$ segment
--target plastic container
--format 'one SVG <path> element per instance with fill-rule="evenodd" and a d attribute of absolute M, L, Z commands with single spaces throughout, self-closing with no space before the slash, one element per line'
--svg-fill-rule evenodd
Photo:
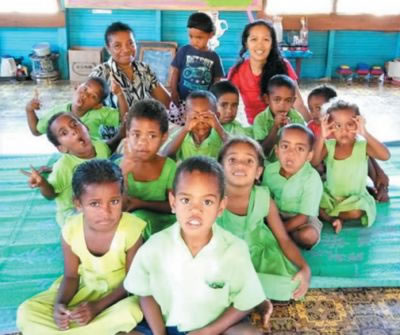
<path fill-rule="evenodd" d="M 43 43 L 39 43 L 33 46 L 33 50 L 36 56 L 43 57 L 49 55 L 50 55 L 51 51 L 50 48 L 50 44 L 46 42 L 41 42 Z"/>

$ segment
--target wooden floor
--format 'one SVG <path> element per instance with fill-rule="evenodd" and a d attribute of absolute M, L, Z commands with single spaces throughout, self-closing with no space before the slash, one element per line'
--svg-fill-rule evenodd
<path fill-rule="evenodd" d="M 400 288 L 370 288 L 366 289 L 311 290 L 303 301 L 275 306 L 270 325 L 267 333 L 279 335 L 354 335 L 358 334 L 369 335 L 400 335 Z M 35 137 L 31 135 L 26 124 L 26 119 L 24 109 L 26 102 L 33 97 L 35 85 L 31 83 L 0 83 L 0 154 L 54 153 L 54 147 L 48 143 L 45 136 Z M 400 140 L 400 87 L 356 84 L 350 86 L 340 83 L 333 83 L 341 97 L 348 99 L 359 104 L 362 114 L 366 117 L 368 130 L 381 140 L 387 142 Z M 57 104 L 70 101 L 73 89 L 68 82 L 61 82 L 48 86 L 43 84 L 39 88 L 45 109 Z M 306 82 L 301 84 L 301 88 L 304 98 L 318 82 Z M 253 317 L 257 322 L 257 314 Z"/>

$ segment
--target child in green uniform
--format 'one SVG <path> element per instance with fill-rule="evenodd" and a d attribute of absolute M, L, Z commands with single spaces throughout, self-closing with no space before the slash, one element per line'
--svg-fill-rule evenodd
<path fill-rule="evenodd" d="M 390 157 L 389 150 L 366 130 L 364 118 L 360 114 L 358 106 L 338 99 L 328 107 L 326 117 L 322 120 L 321 135 L 316 142 L 313 165 L 317 166 L 324 159 L 327 171 L 326 181 L 324 185 L 324 192 L 320 206 L 320 215 L 322 219 L 331 222 L 337 234 L 340 231 L 345 220 L 361 220 L 361 224 L 368 227 L 373 224 L 376 214 L 376 206 L 373 197 L 367 192 L 366 187 L 368 164 L 368 157 L 387 161 Z M 334 139 L 326 139 L 332 135 Z"/>
<path fill-rule="evenodd" d="M 273 149 L 277 141 L 279 130 L 288 123 L 296 123 L 304 125 L 305 122 L 301 114 L 296 111 L 293 107 L 296 97 L 296 83 L 289 77 L 285 75 L 276 75 L 271 78 L 266 86 L 266 92 L 262 92 L 264 99 L 268 105 L 267 109 L 257 115 L 254 120 L 253 129 L 254 138 L 261 144 L 268 161 L 273 162 L 277 160 L 277 158 Z"/>
<path fill-rule="evenodd" d="M 38 136 L 46 133 L 49 120 L 52 116 L 58 113 L 63 112 L 71 113 L 81 120 L 88 128 L 90 136 L 94 139 L 101 139 L 105 140 L 110 139 L 117 134 L 120 124 L 128 110 L 128 106 L 125 97 L 121 88 L 117 82 L 113 81 L 111 89 L 113 93 L 118 96 L 119 110 L 103 106 L 103 100 L 109 95 L 109 89 L 107 84 L 102 78 L 89 78 L 77 88 L 73 95 L 72 103 L 57 105 L 38 118 L 35 111 L 40 109 L 40 100 L 38 96 L 28 102 L 26 109 L 27 118 L 29 127 L 33 135 Z"/>
<path fill-rule="evenodd" d="M 87 334 L 106 335 L 130 331 L 143 317 L 136 297 L 128 296 L 122 284 L 133 258 L 142 243 L 141 235 L 145 222 L 128 213 L 122 213 L 123 176 L 118 166 L 107 160 L 93 160 L 82 164 L 76 169 L 72 181 L 75 205 L 81 214 L 71 217 L 62 230 L 62 244 L 64 256 L 64 275 L 60 278 L 47 290 L 24 302 L 19 308 L 17 314 L 17 326 L 24 335 L 53 334 Z"/>
<path fill-rule="evenodd" d="M 304 295 L 308 289 L 310 278 L 310 270 L 297 247 L 288 235 L 281 221 L 277 207 L 271 198 L 267 188 L 255 185 L 255 181 L 259 179 L 263 171 L 264 157 L 260 145 L 254 140 L 244 137 L 235 137 L 226 143 L 219 155 L 218 160 L 223 166 L 227 183 L 227 206 L 222 215 L 218 217 L 217 223 L 227 230 L 246 241 L 249 247 L 252 261 L 264 289 L 266 296 L 271 299 L 280 300 L 298 299 Z"/>
<path fill-rule="evenodd" d="M 268 187 L 276 203 L 281 215 L 286 230 L 297 244 L 303 248 L 310 249 L 319 242 L 322 228 L 322 224 L 318 219 L 319 204 L 321 199 L 323 187 L 321 179 L 318 173 L 310 164 L 313 154 L 314 137 L 311 131 L 303 125 L 294 124 L 283 127 L 279 134 L 278 140 L 278 144 L 275 151 L 279 161 L 269 164 L 265 169 L 262 184 Z"/>
<path fill-rule="evenodd" d="M 216 99 L 212 93 L 205 91 L 194 91 L 187 96 L 186 103 L 186 118 L 185 125 L 172 136 L 162 151 L 163 155 L 179 160 L 183 160 L 196 155 L 204 155 L 217 158 L 218 153 L 223 144 L 227 140 L 228 135 L 220 123 L 216 114 Z"/>
<path fill-rule="evenodd" d="M 32 172 L 22 172 L 29 177 L 28 183 L 33 188 L 39 188 L 43 196 L 48 199 L 56 199 L 57 211 L 56 219 L 59 226 L 63 226 L 67 216 L 75 213 L 75 209 L 72 200 L 72 191 L 71 182 L 74 169 L 80 164 L 90 159 L 97 158 L 108 158 L 111 153 L 111 149 L 115 149 L 118 143 L 119 139 L 116 137 L 106 143 L 102 141 L 91 140 L 87 129 L 80 119 L 69 113 L 59 113 L 52 116 L 48 123 L 47 136 L 49 140 L 58 150 L 62 155 L 54 165 L 50 174 L 47 180 L 37 170 L 32 167 Z"/>
<path fill-rule="evenodd" d="M 138 295 L 146 321 L 138 325 L 133 334 L 262 334 L 251 325 L 246 317 L 251 310 L 260 304 L 267 308 L 264 315 L 266 322 L 272 310 L 270 303 L 265 301 L 265 296 L 251 261 L 246 243 L 215 224 L 216 217 L 223 212 L 226 202 L 224 195 L 224 175 L 221 167 L 214 159 L 199 156 L 191 158 L 183 162 L 177 169 L 173 190 L 169 195 L 171 206 L 176 212 L 178 223 L 152 236 L 138 252 L 123 284 L 128 291 Z"/>
<path fill-rule="evenodd" d="M 235 120 L 237 115 L 239 103 L 239 91 L 231 82 L 227 80 L 223 80 L 216 83 L 210 88 L 210 92 L 213 93 L 217 100 L 217 112 L 218 118 L 221 124 L 226 132 L 231 135 L 245 135 L 251 137 L 253 136 L 252 130 L 251 126 L 246 127 L 239 122 L 240 121 Z"/>
<path fill-rule="evenodd" d="M 124 210 L 131 211 L 148 223 L 146 228 L 145 239 L 153 233 L 160 231 L 176 221 L 175 215 L 171 214 L 171 208 L 168 201 L 168 193 L 171 189 L 176 169 L 176 164 L 171 158 L 159 156 L 158 152 L 168 135 L 168 116 L 165 108 L 159 101 L 147 99 L 135 103 L 128 114 L 127 123 L 127 135 L 125 146 L 124 155 L 121 162 L 121 166 L 125 180 Z"/>

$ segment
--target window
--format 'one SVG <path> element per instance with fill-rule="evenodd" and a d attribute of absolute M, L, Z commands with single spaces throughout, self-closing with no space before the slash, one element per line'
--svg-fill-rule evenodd
<path fill-rule="evenodd" d="M 290 15 L 313 14 L 328 14 L 332 12 L 334 0 L 317 0 L 319 1 L 311 0 L 299 0 L 295 1 L 291 0 L 267 0 L 266 11 L 267 15 Z"/>
<path fill-rule="evenodd" d="M 7 13 L 30 14 L 55 14 L 60 11 L 59 5 L 57 0 L 40 0 L 40 6 L 37 1 L 27 0 L 12 0 L 10 1 L 0 1 L 0 13 Z"/>
<path fill-rule="evenodd" d="M 344 0 L 337 0 L 337 6 L 336 11 L 338 14 L 347 15 L 368 14 L 377 15 L 400 15 L 400 0 L 371 0 L 367 1 L 363 0 L 350 0 L 352 1 Z"/>

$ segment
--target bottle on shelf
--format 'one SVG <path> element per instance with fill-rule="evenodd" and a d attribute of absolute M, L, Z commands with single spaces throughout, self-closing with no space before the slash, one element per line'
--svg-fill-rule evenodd
<path fill-rule="evenodd" d="M 300 44 L 304 47 L 308 47 L 308 29 L 307 22 L 305 17 L 302 17 L 300 21 L 301 21 L 300 38 Z"/>

